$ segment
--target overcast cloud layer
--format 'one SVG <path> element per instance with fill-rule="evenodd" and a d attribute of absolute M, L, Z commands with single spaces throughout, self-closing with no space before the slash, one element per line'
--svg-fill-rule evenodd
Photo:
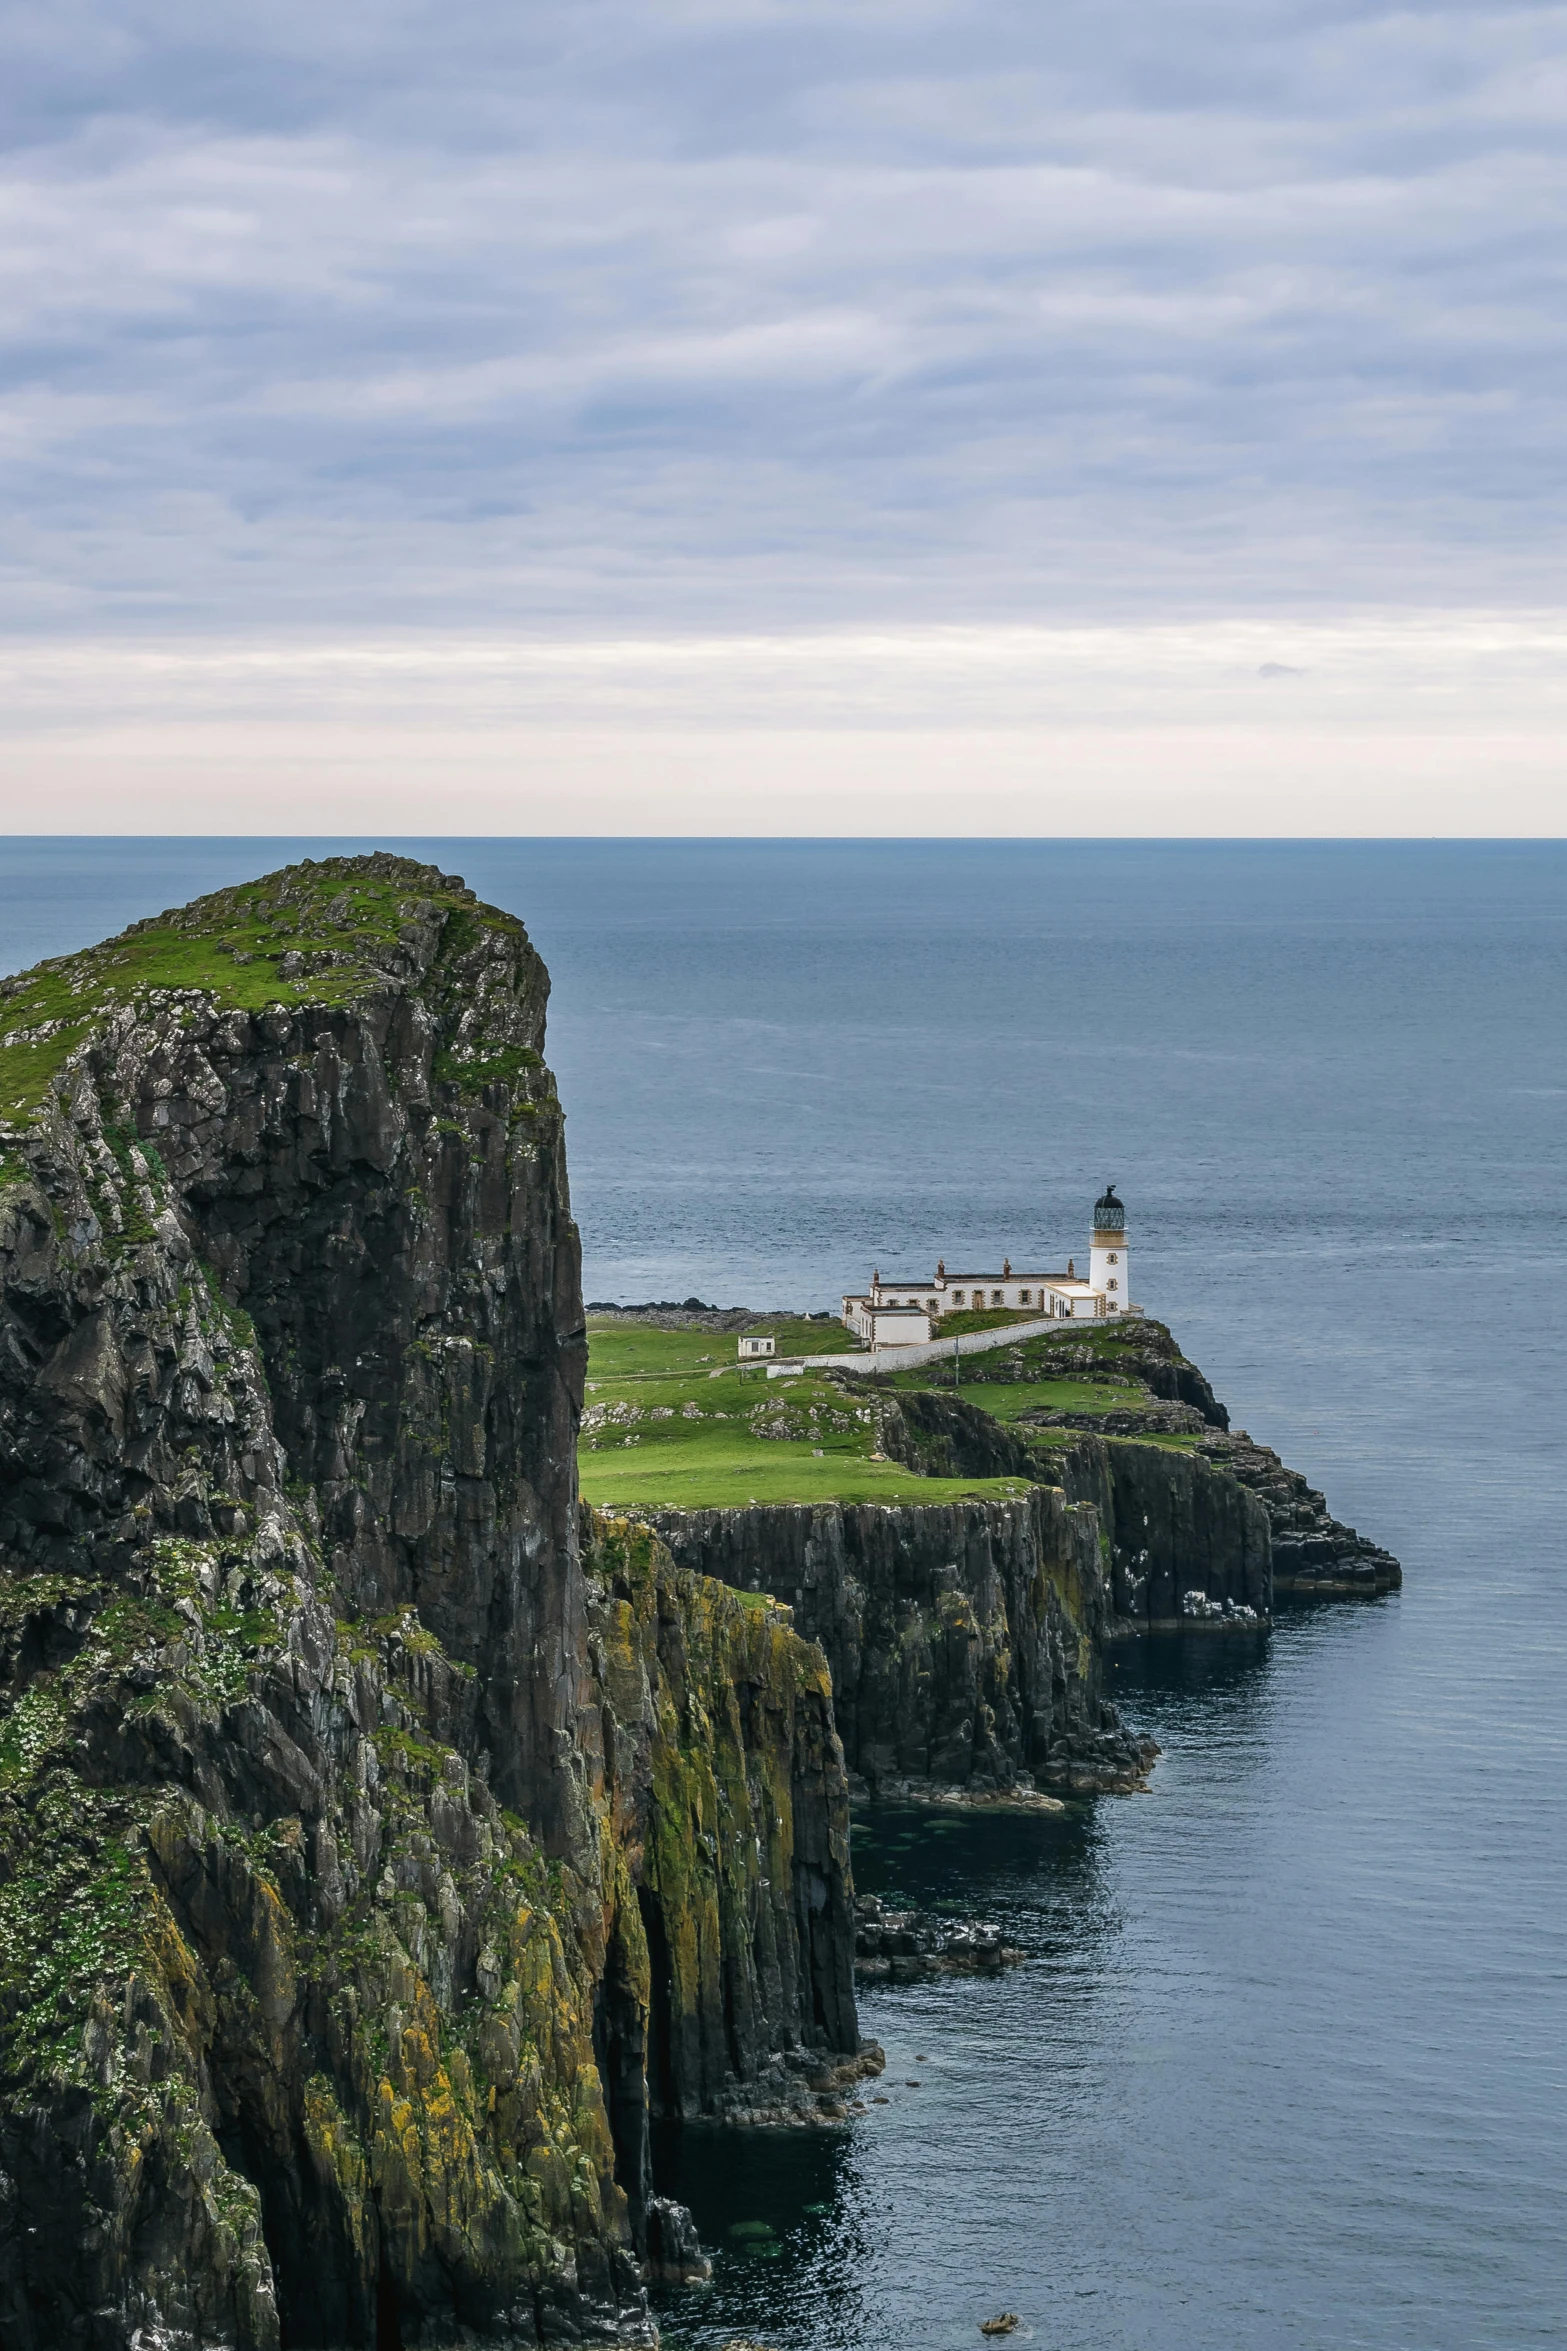
<path fill-rule="evenodd" d="M 478 661 L 510 725 L 703 724 L 690 642 L 724 724 L 775 723 L 793 658 L 804 723 L 947 725 L 997 680 L 997 724 L 1100 723 L 1155 705 L 1178 671 L 1187 722 L 1244 684 L 1246 726 L 1278 726 L 1280 693 L 1378 725 L 1377 681 L 1438 707 L 1473 686 L 1495 726 L 1552 725 L 1562 665 L 1563 365 L 1567 334 L 1567 16 L 1561 8 L 1146 0 L 529 1 L 527 6 L 104 4 L 4 8 L 0 620 L 30 793 L 65 723 L 148 724 L 137 645 L 165 649 L 160 724 L 246 718 L 348 724 L 389 662 L 409 679 Z M 276 705 L 256 696 L 255 659 L 294 663 Z M 549 672 L 551 640 L 586 649 Z"/>

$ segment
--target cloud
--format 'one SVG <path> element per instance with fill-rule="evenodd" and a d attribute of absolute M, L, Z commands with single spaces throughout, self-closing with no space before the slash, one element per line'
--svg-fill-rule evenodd
<path fill-rule="evenodd" d="M 946 725 L 1257 724 L 1226 697 L 1307 657 L 1324 725 L 1370 724 L 1395 675 L 1447 710 L 1466 679 L 1494 725 L 1547 723 L 1565 503 L 1561 415 L 1567 51 L 1558 9 L 1328 0 L 1194 0 L 1178 9 L 1024 0 L 534 0 L 529 8 L 384 0 L 226 12 L 185 0 L 0 8 L 9 71 L 0 94 L 0 634 L 58 648 L 67 669 L 9 669 L 18 723 L 57 739 L 61 679 L 110 732 L 145 716 L 148 676 L 117 665 L 116 642 L 167 644 L 158 723 L 321 719 L 379 706 L 464 723 L 458 680 L 507 726 Z M 1427 622 L 1448 653 L 1411 652 Z"/>
<path fill-rule="evenodd" d="M 0 647 L 0 830 L 256 831 L 258 810 L 283 829 L 415 833 L 436 808 L 447 832 L 1269 834 L 1559 831 L 1567 712 L 1567 613 L 1511 611 L 1054 626 L 887 627 L 574 639 L 412 631 L 376 637 L 31 639 Z M 1311 695 L 1257 698 L 1256 680 L 1305 675 L 1283 652 L 1310 658 Z"/>

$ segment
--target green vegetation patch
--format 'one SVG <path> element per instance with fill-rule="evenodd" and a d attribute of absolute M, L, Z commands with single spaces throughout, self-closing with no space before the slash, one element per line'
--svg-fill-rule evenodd
<path fill-rule="evenodd" d="M 254 1661 L 283 1638 L 280 1620 L 270 1609 L 228 1609 L 205 1598 L 199 1570 L 214 1557 L 214 1547 L 169 1537 L 153 1546 L 154 1586 L 145 1594 L 66 1583 L 66 1579 L 29 1579 L 21 1590 L 34 1612 L 68 1601 L 83 1605 L 100 1600 L 81 1647 L 67 1663 L 35 1676 L 0 1725 L 0 1794 L 25 1785 L 73 1754 L 81 1712 L 114 1690 L 128 1717 L 154 1716 L 188 1705 L 212 1717 L 242 1696 Z M 133 1667 L 145 1688 L 126 1700 L 122 1679 Z"/>
<path fill-rule="evenodd" d="M 1147 1401 L 1146 1391 L 1139 1386 L 1065 1378 L 1059 1380 L 975 1383 L 965 1380 L 956 1392 L 961 1399 L 1006 1424 L 1017 1420 L 1026 1410 L 1041 1409 L 1094 1413 L 1133 1409 Z M 889 1384 L 896 1389 L 953 1391 L 950 1380 L 943 1382 L 930 1375 L 941 1367 L 933 1365 L 927 1373 L 917 1371 L 895 1375 Z"/>
<path fill-rule="evenodd" d="M 437 1083 L 451 1084 L 460 1091 L 471 1095 L 490 1085 L 504 1084 L 516 1089 L 543 1069 L 542 1057 L 531 1048 L 496 1045 L 464 1055 L 446 1048 L 435 1056 L 431 1075 Z"/>
<path fill-rule="evenodd" d="M 1204 1439 L 1195 1432 L 1148 1431 L 1132 1436 L 1109 1436 L 1106 1441 L 1112 1444 L 1150 1446 L 1165 1450 L 1192 1452 L 1199 1450 Z"/>
<path fill-rule="evenodd" d="M 384 981 L 386 968 L 415 902 L 429 901 L 450 918 L 477 921 L 469 894 L 433 883 L 430 871 L 409 861 L 381 859 L 370 872 L 364 859 L 339 858 L 296 865 L 151 918 L 100 945 L 42 963 L 0 985 L 0 1119 L 19 1119 L 38 1106 L 67 1057 L 115 1007 L 139 1003 L 153 991 L 200 992 L 224 1009 L 342 1005 Z M 486 920 L 520 929 L 510 917 L 487 915 Z"/>
<path fill-rule="evenodd" d="M 962 1400 L 1002 1424 L 1016 1424 L 1034 1410 L 1061 1411 L 1090 1418 L 1121 1412 L 1139 1413 L 1162 1405 L 1140 1376 L 1140 1367 L 1151 1355 L 1173 1359 L 1176 1351 L 1164 1326 L 1142 1319 L 1105 1325 L 1070 1325 L 961 1360 L 962 1380 L 956 1391 Z M 918 1390 L 954 1394 L 951 1359 L 893 1374 L 889 1383 L 895 1391 Z M 1109 1441 L 1157 1445 L 1166 1450 L 1192 1451 L 1202 1443 L 1201 1435 L 1158 1430 Z M 1023 1432 L 1035 1448 L 1070 1445 L 1073 1429 L 1025 1425 Z"/>
<path fill-rule="evenodd" d="M 995 1329 L 1040 1319 L 1037 1310 L 1029 1308 L 1017 1309 L 990 1308 L 953 1310 L 940 1315 L 937 1322 L 937 1335 L 944 1338 Z"/>
<path fill-rule="evenodd" d="M 583 1496 L 598 1507 L 629 1512 L 671 1509 L 743 1508 L 750 1504 L 874 1503 L 930 1505 L 976 1499 L 1014 1499 L 1029 1490 L 1023 1479 L 950 1479 L 921 1477 L 896 1464 L 861 1459 L 814 1459 L 808 1450 L 778 1451 L 769 1459 L 758 1459 L 758 1452 L 737 1446 L 728 1455 L 698 1449 L 617 1462 L 586 1458 L 580 1463 Z"/>
<path fill-rule="evenodd" d="M 152 1896 L 139 1818 L 126 1800 L 61 1774 L 45 1788 L 31 1813 L 12 1813 L 3 1823 L 6 1871 L 0 1890 L 0 2008 L 3 2012 L 6 2071 L 14 2080 L 67 2070 L 82 2078 L 81 2021 L 86 1994 L 97 1980 L 124 1978 L 141 1957 Z"/>
<path fill-rule="evenodd" d="M 993 1498 L 1025 1491 L 1020 1479 L 938 1480 L 877 1457 L 877 1397 L 916 1390 L 953 1394 L 950 1359 L 844 1386 L 834 1371 L 768 1378 L 765 1363 L 738 1364 L 735 1334 L 591 1318 L 588 1386 L 580 1452 L 581 1491 L 599 1507 L 627 1511 L 745 1506 L 749 1503 L 873 1502 L 938 1503 L 973 1495 Z M 1163 1325 L 1069 1325 L 962 1359 L 961 1400 L 1006 1425 L 1040 1409 L 1092 1416 L 1144 1409 L 1157 1403 L 1134 1368 L 1148 1353 L 1171 1350 Z M 782 1316 L 759 1319 L 752 1328 L 774 1334 L 781 1353 L 825 1354 L 828 1331 L 848 1373 L 858 1364 L 843 1327 Z M 1041 1450 L 1072 1443 L 1073 1430 L 1026 1427 L 1029 1442 Z M 1160 1432 L 1127 1440 L 1189 1452 L 1201 1438 Z M 1019 1318 L 999 1313 L 967 1319 L 997 1325 Z"/>
<path fill-rule="evenodd" d="M 743 1332 L 713 1330 L 697 1326 L 676 1329 L 591 1315 L 587 1324 L 591 1354 L 590 1380 L 620 1381 L 646 1375 L 664 1376 L 678 1372 L 705 1373 L 739 1366 L 738 1342 L 741 1335 L 773 1336 L 778 1358 L 819 1354 L 850 1355 L 864 1352 L 841 1321 L 798 1316 L 764 1315 L 747 1322 Z M 746 1367 L 749 1377 L 765 1379 L 765 1359 Z"/>
<path fill-rule="evenodd" d="M 727 1354 L 734 1336 L 700 1331 L 667 1332 L 641 1325 L 591 1323 L 587 1394 L 578 1459 L 584 1497 L 601 1508 L 633 1511 L 841 1501 L 937 1503 L 972 1496 L 994 1498 L 1026 1491 L 1022 1479 L 930 1479 L 877 1456 L 877 1416 L 874 1398 L 847 1395 L 826 1371 L 769 1379 L 763 1366 L 739 1366 Z"/>
<path fill-rule="evenodd" d="M 1021 1338 L 1014 1347 L 1002 1347 L 965 1361 L 965 1376 L 1011 1379 L 1019 1375 L 1009 1367 L 1018 1364 L 1026 1367 L 1026 1377 L 1048 1378 L 1064 1356 L 1088 1355 L 1108 1373 L 1114 1373 L 1120 1360 L 1140 1358 L 1149 1352 L 1149 1331 L 1163 1335 L 1161 1327 L 1137 1321 L 1106 1323 L 1063 1323 L 1053 1330 Z"/>

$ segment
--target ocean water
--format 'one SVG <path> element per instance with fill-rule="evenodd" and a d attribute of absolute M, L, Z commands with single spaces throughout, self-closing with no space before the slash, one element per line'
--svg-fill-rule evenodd
<path fill-rule="evenodd" d="M 1029 1958 L 1004 1979 L 877 1992 L 862 2013 L 889 2053 L 886 2100 L 847 2132 L 740 2140 L 689 2130 L 669 2157 L 719 2260 L 712 2288 L 666 2298 L 671 2338 L 710 2347 L 744 2334 L 781 2351 L 953 2351 L 1001 2308 L 1053 2351 L 1502 2351 L 1567 2339 L 1567 1842 L 1560 1797 L 1567 1760 L 1567 1221 L 1567 847 L 1546 844 L 459 843 L 418 846 L 526 920 L 554 973 L 550 1052 L 561 1083 L 589 1296 L 828 1306 L 867 1273 L 963 1257 L 1085 1253 L 1089 1205 L 1108 1178 L 1127 1199 L 1134 1295 L 1171 1323 L 1233 1410 L 1405 1563 L 1404 1590 L 1380 1602 L 1291 1608 L 1268 1639 L 1145 1643 L 1119 1659 L 1120 1701 L 1165 1749 L 1147 1796 L 1090 1801 L 1051 1821 L 946 1823 L 886 1810 L 856 1835 L 861 1883 L 1005 1919 Z M 0 969 L 85 942 L 140 914 L 333 843 L 14 840 L 0 845 Z"/>

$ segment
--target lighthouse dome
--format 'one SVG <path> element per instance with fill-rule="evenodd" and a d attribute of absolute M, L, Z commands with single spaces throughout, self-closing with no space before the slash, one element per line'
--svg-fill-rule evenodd
<path fill-rule="evenodd" d="M 1096 1202 L 1093 1213 L 1093 1226 L 1095 1231 L 1122 1232 L 1125 1228 L 1125 1210 L 1123 1202 L 1117 1197 L 1114 1184 L 1107 1184 L 1104 1194 Z"/>

